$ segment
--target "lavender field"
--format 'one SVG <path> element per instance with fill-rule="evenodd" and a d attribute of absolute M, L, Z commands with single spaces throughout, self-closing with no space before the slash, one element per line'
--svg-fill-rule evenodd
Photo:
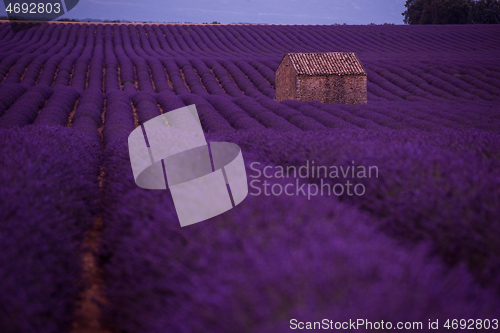
<path fill-rule="evenodd" d="M 321 26 L 78 24 L 48 23 L 13 34 L 7 21 L 0 24 L 0 332 L 118 332 L 122 333 L 209 332 L 289 332 L 291 318 L 300 322 L 366 320 L 374 322 L 423 322 L 422 332 L 429 331 L 427 322 L 439 320 L 443 332 L 446 319 L 489 319 L 492 327 L 476 326 L 475 331 L 494 331 L 493 320 L 500 320 L 500 42 L 500 25 L 430 26 Z M 208 141 L 236 142 L 242 149 L 250 182 L 255 172 L 253 166 L 303 166 L 308 160 L 325 166 L 377 165 L 378 178 L 349 179 L 364 184 L 365 195 L 318 196 L 250 195 L 230 212 L 181 229 L 169 191 L 145 190 L 135 186 L 126 140 L 132 129 L 163 113 L 195 103 Z M 275 72 L 285 52 L 356 52 L 368 75 L 368 103 L 359 105 L 325 104 L 319 102 L 275 101 Z M 298 180 L 307 187 L 320 184 L 318 177 Z M 286 184 L 291 179 L 272 179 L 273 184 Z M 365 326 L 356 331 L 373 331 Z"/>

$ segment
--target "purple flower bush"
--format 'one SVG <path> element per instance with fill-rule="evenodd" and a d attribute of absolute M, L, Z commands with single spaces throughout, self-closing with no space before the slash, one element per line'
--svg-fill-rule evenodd
<path fill-rule="evenodd" d="M 425 332 L 428 320 L 464 318 L 498 319 L 500 315 L 500 249 L 498 245 L 500 213 L 500 112 L 499 26 L 492 25 L 456 26 L 320 26 L 113 24 L 26 24 L 32 28 L 13 33 L 8 23 L 0 24 L 0 238 L 0 260 L 0 332 L 70 332 L 90 282 L 84 278 L 83 241 L 97 219 L 104 225 L 98 237 L 97 270 L 103 274 L 102 295 L 92 295 L 99 306 L 98 321 L 109 332 L 289 332 L 291 319 L 305 321 L 364 319 L 375 322 L 422 321 Z M 129 135 L 134 128 L 163 113 L 195 104 L 207 140 L 233 142 L 242 148 L 248 180 L 267 180 L 271 189 L 294 182 L 307 188 L 349 181 L 363 186 L 363 195 L 314 195 L 256 194 L 252 186 L 247 198 L 232 210 L 203 222 L 181 229 L 169 190 L 143 190 L 134 183 L 127 145 Z M 356 52 L 367 72 L 368 103 L 359 105 L 325 104 L 317 101 L 275 100 L 276 71 L 285 52 Z M 282 166 L 302 167 L 307 161 L 326 166 L 377 166 L 377 177 L 307 178 L 264 178 L 263 171 Z"/>
<path fill-rule="evenodd" d="M 0 223 L 1 250 L 0 255 L 0 326 L 3 332 L 46 332 L 69 331 L 74 320 L 74 310 L 82 288 L 86 285 L 82 270 L 82 244 L 86 231 L 92 223 L 97 209 L 95 202 L 98 192 L 97 176 L 99 169 L 100 147 L 89 142 L 86 136 L 67 128 L 39 126 L 28 126 L 22 129 L 0 129 L 1 150 L 0 168 L 1 196 Z"/>
<path fill-rule="evenodd" d="M 165 92 L 156 94 L 156 98 L 158 103 L 163 111 L 163 113 L 177 109 L 186 106 L 182 99 L 171 91 L 167 91 L 169 92 Z M 184 94 L 181 96 L 186 96 L 190 94 Z"/>
<path fill-rule="evenodd" d="M 258 71 L 247 62 L 245 61 L 238 61 L 236 64 L 253 83 L 257 88 L 260 91 L 266 95 L 267 97 L 274 98 L 275 92 L 272 86 L 260 75 Z"/>
<path fill-rule="evenodd" d="M 79 57 L 83 50 L 85 45 L 86 36 L 88 26 L 86 24 L 80 25 L 78 24 L 74 26 L 79 27 L 78 31 L 78 35 L 75 47 L 71 51 L 71 53 L 62 60 L 58 67 L 55 79 L 54 80 L 54 87 L 61 86 L 68 86 L 71 81 L 72 81 L 73 69 L 76 61 Z M 42 75 L 44 75 L 42 71 Z"/>
<path fill-rule="evenodd" d="M 185 94 L 190 92 L 189 88 L 184 81 L 181 73 L 179 68 L 173 59 L 165 58 L 161 58 L 162 63 L 173 86 L 173 91 L 178 95 Z"/>
<path fill-rule="evenodd" d="M 104 107 L 104 97 L 99 89 L 89 89 L 84 92 L 79 100 L 74 114 L 71 120 L 71 126 L 76 130 L 81 131 L 84 133 L 91 139 L 98 144 L 101 144 L 101 136 L 99 129 L 102 124 L 102 114 Z"/>
<path fill-rule="evenodd" d="M 500 202 L 500 195 L 498 191 L 499 179 L 500 151 L 497 144 L 499 138 L 498 134 L 478 131 L 444 131 L 432 134 L 418 131 L 404 131 L 395 136 L 390 132 L 368 131 L 358 131 L 310 133 L 298 136 L 294 133 L 278 136 L 273 132 L 249 132 L 236 141 L 245 150 L 259 153 L 262 158 L 275 165 L 303 165 L 306 160 L 314 161 L 319 165 L 352 165 L 350 161 L 355 161 L 356 165 L 379 165 L 379 179 L 354 179 L 364 182 L 367 193 L 363 196 L 345 196 L 345 200 L 379 218 L 380 228 L 394 237 L 412 241 L 427 239 L 432 240 L 435 253 L 439 253 L 450 263 L 466 262 L 476 276 L 499 288 L 498 257 L 492 254 L 500 251 L 492 247 L 493 240 L 500 236 L 500 228 L 491 222 L 500 219 L 500 211 L 496 208 Z M 477 230 L 489 230 L 480 237 Z M 318 178 L 309 181 L 320 183 Z"/>
<path fill-rule="evenodd" d="M 0 116 L 4 114 L 6 110 L 10 108 L 13 103 L 22 95 L 26 92 L 26 86 L 19 84 L 11 84 L 5 85 L 0 86 Z"/>
<path fill-rule="evenodd" d="M 38 114 L 40 109 L 44 106 L 46 102 L 53 93 L 53 89 L 43 85 L 38 85 L 31 88 L 16 101 L 5 113 L 0 119 L 0 128 L 18 127 L 22 127 L 31 123 L 34 121 Z"/>
<path fill-rule="evenodd" d="M 176 62 L 177 66 L 181 69 L 186 83 L 189 87 L 191 92 L 198 95 L 208 95 L 207 90 L 203 86 L 199 76 L 195 71 L 192 66 L 187 60 L 183 59 L 178 59 Z"/>
<path fill-rule="evenodd" d="M 138 117 L 139 119 L 139 123 L 142 124 L 147 121 L 155 117 L 160 115 L 160 111 L 157 105 L 158 104 L 155 98 L 151 95 L 144 92 L 139 92 L 132 96 L 132 101 L 137 110 Z"/>
<path fill-rule="evenodd" d="M 70 56 L 71 52 L 76 48 L 77 37 L 79 26 L 75 25 L 73 26 L 69 26 L 63 31 L 66 35 L 68 29 L 70 29 L 68 37 L 63 39 L 59 41 L 63 46 L 58 53 L 51 52 L 50 58 L 45 62 L 43 67 L 44 69 L 41 75 L 39 76 L 40 68 L 32 72 L 31 76 L 26 72 L 22 82 L 28 85 L 41 84 L 45 84 L 49 86 L 52 86 L 56 72 L 59 73 L 61 64 L 63 60 Z"/>
<path fill-rule="evenodd" d="M 266 128 L 258 122 L 258 121 L 251 117 L 243 110 L 231 101 L 221 96 L 217 95 L 210 95 L 205 98 L 233 127 L 237 129 Z"/>
<path fill-rule="evenodd" d="M 232 97 L 239 97 L 244 96 L 242 92 L 236 85 L 235 81 L 233 81 L 228 73 L 224 67 L 223 68 L 217 60 L 209 59 L 204 62 L 212 71 L 223 88 L 226 93 Z"/>
<path fill-rule="evenodd" d="M 82 92 L 88 88 L 89 78 L 88 74 L 89 68 L 89 64 L 92 58 L 92 56 L 95 38 L 94 36 L 95 30 L 95 25 L 90 25 L 88 29 L 86 38 L 85 45 L 80 56 L 76 60 L 72 74 L 70 87 L 71 86 L 80 92 Z"/>
<path fill-rule="evenodd" d="M 277 115 L 264 107 L 253 99 L 245 96 L 234 100 L 234 103 L 240 107 L 244 110 L 253 118 L 260 122 L 264 126 L 268 128 L 273 128 L 279 130 L 294 130 L 298 129 L 283 118 Z"/>
<path fill-rule="evenodd" d="M 233 128 L 228 121 L 228 120 L 219 114 L 213 106 L 203 98 L 201 96 L 193 94 L 186 94 L 181 96 L 182 101 L 186 105 L 196 105 L 197 110 L 200 120 L 201 124 L 203 128 L 206 132 L 213 132 L 227 130 L 233 130 Z"/>
<path fill-rule="evenodd" d="M 105 111 L 104 116 L 105 118 L 103 130 L 102 132 L 105 146 L 111 145 L 117 142 L 121 142 L 123 138 L 127 138 L 131 131 L 135 128 L 134 121 L 134 116 L 131 101 L 124 92 L 120 91 L 112 92 L 106 95 L 105 104 Z"/>
<path fill-rule="evenodd" d="M 305 321 L 332 318 L 341 321 L 357 316 L 371 320 L 399 321 L 437 318 L 460 317 L 470 313 L 485 317 L 496 316 L 500 308 L 494 292 L 477 286 L 464 264 L 449 269 L 436 257 L 428 258 L 433 245 L 429 239 L 416 247 L 399 243 L 401 239 L 391 239 L 377 231 L 384 220 L 333 198 L 319 197 L 309 202 L 303 197 L 250 196 L 236 208 L 222 215 L 192 226 L 191 230 L 178 228 L 172 200 L 168 191 L 147 191 L 137 187 L 132 178 L 125 144 L 121 144 L 106 166 L 111 172 L 105 187 L 105 219 L 111 221 L 102 234 L 103 244 L 100 257 L 105 270 L 106 297 L 113 306 L 104 307 L 104 325 L 111 330 L 161 332 L 165 331 L 188 332 L 203 330 L 214 332 L 287 332 L 289 319 L 294 318 Z M 272 131 L 232 132 L 227 136 L 211 135 L 211 139 L 237 141 L 249 154 L 244 157 L 248 165 L 263 152 L 286 156 L 290 141 L 284 141 Z M 285 138 L 299 140 L 303 135 L 290 134 Z M 384 294 L 384 306 L 377 306 Z M 321 137 L 316 143 L 323 148 Z M 311 132 L 306 138 L 316 138 Z M 246 174 L 253 174 L 249 167 Z"/>
<path fill-rule="evenodd" d="M 217 79 L 212 72 L 202 60 L 198 59 L 191 59 L 191 63 L 193 67 L 199 75 L 203 85 L 209 94 L 218 95 L 224 95 L 226 94 L 217 80 Z"/>
<path fill-rule="evenodd" d="M 36 118 L 34 122 L 35 125 L 58 126 L 65 126 L 68 122 L 68 117 L 80 95 L 77 91 L 70 87 L 61 87 L 54 91 L 54 92 Z"/>

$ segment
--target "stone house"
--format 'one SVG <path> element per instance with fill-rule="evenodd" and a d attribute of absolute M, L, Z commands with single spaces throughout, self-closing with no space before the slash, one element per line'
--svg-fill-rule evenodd
<path fill-rule="evenodd" d="M 367 74 L 355 53 L 331 52 L 333 53 L 291 53 L 285 54 L 276 72 L 276 101 L 288 99 L 303 101 L 315 100 L 325 103 L 360 104 L 367 103 Z"/>

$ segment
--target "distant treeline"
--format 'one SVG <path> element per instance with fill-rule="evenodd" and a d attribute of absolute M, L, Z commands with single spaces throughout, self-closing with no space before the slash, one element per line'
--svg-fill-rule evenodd
<path fill-rule="evenodd" d="M 87 19 L 76 19 L 62 18 L 55 21 L 60 22 L 77 22 L 88 23 L 92 22 L 97 23 L 135 23 L 127 20 L 113 20 Z M 11 17 L 4 16 L 0 16 L 0 20 L 21 21 L 25 21 L 21 18 Z M 237 23 L 229 23 L 232 24 L 259 25 L 268 25 L 265 23 L 257 23 L 239 22 Z M 366 25 L 394 25 L 394 23 L 388 23 L 386 22 L 381 24 L 371 23 Z M 218 21 L 212 21 L 211 23 L 207 22 L 203 22 L 204 25 L 211 24 L 222 24 Z M 163 22 L 166 23 L 177 23 L 192 24 L 192 22 Z M 156 22 L 150 21 L 148 22 L 144 21 L 143 24 L 153 23 L 163 23 L 161 22 Z M 333 23 L 332 25 L 338 26 L 339 25 L 348 25 L 345 23 L 340 24 L 338 23 Z M 52 20 L 47 20 L 52 22 Z M 134 22 L 137 23 L 139 22 Z"/>
<path fill-rule="evenodd" d="M 496 24 L 500 23 L 500 0 L 407 0 L 405 5 L 406 11 L 402 13 L 405 24 Z"/>

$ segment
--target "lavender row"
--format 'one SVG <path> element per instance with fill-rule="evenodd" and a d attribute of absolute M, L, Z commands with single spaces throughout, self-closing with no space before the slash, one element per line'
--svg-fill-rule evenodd
<path fill-rule="evenodd" d="M 311 50 L 320 51 L 336 49 L 340 47 L 373 56 L 389 53 L 397 55 L 403 53 L 408 57 L 418 59 L 418 55 L 429 50 L 442 53 L 448 53 L 453 56 L 467 49 L 477 46 L 485 50 L 495 50 L 499 46 L 494 42 L 495 35 L 492 27 L 485 27 L 482 32 L 477 28 L 465 30 L 461 27 L 447 28 L 438 27 L 433 31 L 419 27 L 411 29 L 404 27 L 359 27 L 323 26 L 313 27 L 303 26 L 299 29 L 283 26 L 254 26 L 204 27 L 192 26 L 148 25 L 136 27 L 132 25 L 129 28 L 131 38 L 139 40 L 140 48 L 145 50 L 150 56 L 156 54 L 161 55 L 167 54 L 182 56 L 197 54 L 209 55 L 218 54 L 234 55 L 249 54 L 253 55 L 274 54 L 289 52 L 291 47 L 297 51 Z M 28 52 L 28 48 L 21 47 L 33 39 L 28 38 L 14 41 L 16 51 Z M 44 38 L 51 34 L 48 30 L 36 36 Z M 483 31 L 487 32 L 485 37 L 477 38 Z M 457 38 L 457 33 L 462 34 L 462 38 Z M 49 24 L 41 26 L 46 29 Z"/>
<path fill-rule="evenodd" d="M 274 56 L 270 58 L 263 57 L 258 60 L 248 59 L 235 61 L 229 58 L 204 59 L 205 66 L 179 58 L 167 58 L 178 53 L 169 51 L 165 42 L 161 43 L 158 31 L 167 32 L 172 40 L 167 43 L 170 48 L 176 43 L 181 43 L 185 55 L 195 52 L 206 54 L 208 50 L 197 46 L 189 40 L 190 33 L 197 33 L 202 41 L 202 30 L 189 27 L 153 26 L 142 27 L 110 25 L 105 26 L 69 25 L 62 26 L 48 25 L 41 36 L 48 42 L 38 51 L 39 55 L 13 53 L 4 59 L 6 83 L 18 82 L 22 79 L 28 86 L 37 83 L 51 85 L 56 74 L 54 85 L 70 85 L 81 92 L 89 86 L 102 87 L 104 69 L 106 73 L 104 88 L 108 91 L 122 89 L 130 97 L 138 90 L 152 93 L 166 91 L 172 88 L 177 94 L 192 93 L 201 95 L 227 93 L 233 97 L 240 97 L 242 93 L 258 99 L 261 94 L 273 98 L 274 72 L 281 57 Z M 369 74 L 368 92 L 374 100 L 408 100 L 413 101 L 452 99 L 486 100 L 497 101 L 497 87 L 494 80 L 495 70 L 487 70 L 484 78 L 488 83 L 477 81 L 469 77 L 457 78 L 445 67 L 441 70 L 432 70 L 421 62 L 413 62 L 397 67 L 373 61 L 368 58 L 366 64 Z M 242 36 L 247 40 L 252 37 L 258 40 L 259 33 L 267 43 L 279 42 L 278 33 L 261 27 L 245 34 L 236 31 L 234 27 L 223 29 L 210 29 L 203 33 L 208 37 L 222 39 L 217 42 L 220 48 L 234 54 L 235 46 L 227 44 L 230 39 Z M 316 36 L 318 42 L 325 43 L 329 35 L 318 29 Z M 298 43 L 303 40 L 286 32 L 284 41 Z M 300 27 L 308 38 L 314 35 L 309 27 Z M 345 36 L 355 40 L 363 38 L 345 30 Z M 76 44 L 74 51 L 69 44 L 60 52 L 65 40 Z M 243 49 L 253 49 L 246 43 L 235 43 Z M 78 40 L 75 36 L 78 27 Z"/>
<path fill-rule="evenodd" d="M 315 130 L 329 128 L 358 128 L 383 130 L 388 129 L 405 129 L 416 128 L 428 131 L 439 131 L 445 128 L 475 128 L 494 131 L 500 125 L 495 117 L 495 106 L 486 104 L 473 106 L 456 103 L 449 104 L 439 103 L 419 103 L 413 104 L 377 102 L 357 106 L 324 104 L 314 101 L 306 103 L 294 101 L 284 101 L 279 103 L 263 96 L 257 99 L 245 96 L 234 99 L 221 95 L 208 95 L 202 96 L 193 94 L 202 98 L 195 97 L 196 103 L 203 104 L 209 103 L 210 117 L 223 117 L 225 122 L 214 121 L 205 131 L 215 131 L 219 130 L 215 123 L 221 123 L 220 130 L 226 128 L 226 121 L 231 124 L 233 128 L 242 129 L 260 126 L 284 130 Z M 43 118 L 58 119 L 57 124 L 66 123 L 69 112 L 74 108 L 77 92 L 69 87 L 61 87 L 60 92 L 52 97 L 45 107 L 46 96 L 38 94 L 44 91 L 50 93 L 50 88 L 31 88 L 29 94 L 23 95 L 26 88 L 22 85 L 3 85 L 5 93 L 10 96 L 11 86 L 18 99 L 5 97 L 4 117 L 0 119 L 7 126 L 24 126 L 34 121 L 40 112 L 38 123 Z M 184 104 L 186 100 L 193 100 L 189 93 L 180 95 L 181 100 L 171 90 L 153 95 L 146 92 L 137 92 L 123 95 L 137 110 L 141 124 L 161 113 L 170 111 L 193 103 Z M 88 89 L 90 95 L 95 96 L 97 101 L 103 98 L 101 89 Z M 248 120 L 235 121 L 241 117 Z M 16 106 L 8 104 L 15 101 Z M 58 106 L 53 108 L 55 102 Z"/>
<path fill-rule="evenodd" d="M 93 51 L 95 39 L 95 35 L 96 25 L 90 25 L 87 32 L 86 38 L 85 45 L 81 53 L 75 62 L 71 78 L 71 87 L 73 87 L 81 93 L 88 88 L 89 76 L 89 64 L 92 58 Z"/>
<path fill-rule="evenodd" d="M 76 109 L 71 120 L 71 125 L 73 129 L 80 131 L 86 134 L 89 138 L 91 140 L 97 144 L 101 145 L 101 135 L 99 131 L 102 124 L 102 114 L 104 110 L 104 97 L 100 89 L 94 89 L 90 88 L 83 93 L 77 103 Z M 109 120 L 113 120 L 113 116 L 111 116 Z"/>
<path fill-rule="evenodd" d="M 213 73 L 211 69 L 207 66 L 203 60 L 199 59 L 191 59 L 190 61 L 193 67 L 198 74 L 204 87 L 209 94 L 218 95 L 225 95 L 226 93 Z"/>
<path fill-rule="evenodd" d="M 104 32 L 103 25 L 98 24 L 95 33 L 95 40 L 93 50 L 92 57 L 89 63 L 88 80 L 87 88 L 92 88 L 101 90 L 105 87 L 103 83 L 104 77 L 103 73 L 104 67 Z"/>
<path fill-rule="evenodd" d="M 51 53 L 50 57 L 44 65 L 43 70 L 39 76 L 39 70 L 35 71 L 31 77 L 27 73 L 22 81 L 29 85 L 40 84 L 44 84 L 49 86 L 53 85 L 56 74 L 59 75 L 64 71 L 63 68 L 62 63 L 67 57 L 71 57 L 71 55 L 74 51 L 78 42 L 78 37 L 79 27 L 75 25 L 71 27 L 71 30 L 67 40 L 64 42 L 64 46 L 59 52 L 55 54 Z"/>
<path fill-rule="evenodd" d="M 87 25 L 85 24 L 79 27 L 77 39 L 75 43 L 75 47 L 71 50 L 70 54 L 63 59 L 60 63 L 58 67 L 57 74 L 54 80 L 54 87 L 63 86 L 68 86 L 72 80 L 73 71 L 76 61 L 79 57 L 83 50 L 85 45 L 87 30 Z"/>
<path fill-rule="evenodd" d="M 366 191 L 363 195 L 344 195 L 340 199 L 365 211 L 375 218 L 379 216 L 378 227 L 392 237 L 408 242 L 430 241 L 434 252 L 451 265 L 466 264 L 478 281 L 498 288 L 498 257 L 490 254 L 500 250 L 492 246 L 494 239 L 500 237 L 500 229 L 494 224 L 500 217 L 500 195 L 497 190 L 499 177 L 500 151 L 497 144 L 499 137 L 496 132 L 443 130 L 434 133 L 412 130 L 396 131 L 325 131 L 317 133 L 304 133 L 298 136 L 293 133 L 262 132 L 253 130 L 247 132 L 235 141 L 246 151 L 254 153 L 262 159 L 276 165 L 294 165 L 298 167 L 314 161 L 316 165 L 339 166 L 352 168 L 376 166 L 378 171 L 372 177 L 348 173 L 334 178 L 314 176 L 307 179 L 309 183 L 320 184 L 321 179 L 332 184 L 348 180 L 352 183 L 363 184 Z"/>
<path fill-rule="evenodd" d="M 139 124 L 143 124 L 143 123 L 160 115 L 160 111 L 158 107 L 158 103 L 155 97 L 145 92 L 138 92 L 132 96 L 132 101 L 137 111 L 138 118 Z"/>
<path fill-rule="evenodd" d="M 126 139 L 130 133 L 135 127 L 133 110 L 130 100 L 124 92 L 120 91 L 114 91 L 107 94 L 105 101 L 104 126 L 102 132 L 105 146 L 111 147 L 114 145 L 122 142 L 126 142 Z"/>
<path fill-rule="evenodd" d="M 0 86 L 0 118 L 10 106 L 15 103 L 18 98 L 26 92 L 27 86 L 20 84 L 11 84 L 9 85 L 5 84 Z"/>
<path fill-rule="evenodd" d="M 35 86 L 31 88 L 19 98 L 16 101 L 4 114 L 0 119 L 0 128 L 18 127 L 22 127 L 32 123 L 38 115 L 40 109 L 44 106 L 46 102 L 53 93 L 53 89 L 43 85 Z"/>
<path fill-rule="evenodd" d="M 6 75 L 10 70 L 11 68 L 16 62 L 19 59 L 23 56 L 23 53 L 14 53 L 9 54 L 4 54 L 0 63 L 0 75 L 1 73 L 0 81 L 3 81 Z M 34 47 L 38 47 L 46 43 L 47 43 L 48 37 L 42 40 L 42 36 L 46 28 L 50 32 L 55 29 L 55 25 L 49 26 L 47 23 L 37 29 L 37 34 L 35 34 L 38 42 L 33 45 Z M 25 54 L 29 54 L 31 50 L 30 48 Z M 27 45 L 32 45 L 31 43 Z"/>
<path fill-rule="evenodd" d="M 192 93 L 200 95 L 208 95 L 207 90 L 203 86 L 199 76 L 196 72 L 191 64 L 188 60 L 182 59 L 176 59 L 176 63 L 179 68 L 182 72 L 183 79 L 191 92 Z"/>
<path fill-rule="evenodd" d="M 232 102 L 228 99 L 221 96 L 215 95 L 210 95 L 205 97 L 205 98 L 217 111 L 220 114 L 230 123 L 233 128 L 242 130 L 246 129 L 255 128 L 266 128 L 238 106 Z"/>
<path fill-rule="evenodd" d="M 120 34 L 119 26 L 115 25 L 113 27 L 113 34 L 114 52 L 119 65 L 120 72 L 120 76 L 119 78 L 120 82 L 120 86 L 127 86 L 134 85 L 136 81 L 135 74 L 135 70 L 131 60 L 127 56 L 124 51 Z M 111 46 L 106 50 L 112 56 L 113 52 Z M 135 90 L 135 87 L 130 87 L 130 91 Z M 110 68 L 112 70 L 114 69 Z"/>
<path fill-rule="evenodd" d="M 20 129 L 0 129 L 0 155 L 0 182 L 9 186 L 0 186 L 0 219 L 1 223 L 0 280 L 1 295 L 0 326 L 4 332 L 38 332 L 42 333 L 70 331 L 75 317 L 76 307 L 87 282 L 82 279 L 84 273 L 82 260 L 83 244 L 86 230 L 91 226 L 95 217 L 98 188 L 97 179 L 100 148 L 88 142 L 87 137 L 68 129 L 57 127 L 30 126 Z"/>
<path fill-rule="evenodd" d="M 211 332 L 289 332 L 290 318 L 306 318 L 311 321 L 329 318 L 335 321 L 349 320 L 353 313 L 370 321 L 405 321 L 409 319 L 426 322 L 429 316 L 441 320 L 470 313 L 485 317 L 498 316 L 500 305 L 492 288 L 482 289 L 463 265 L 451 269 L 442 263 L 441 258 L 430 252 L 427 244 L 402 246 L 374 229 L 384 220 L 369 216 L 353 207 L 338 202 L 335 198 L 317 197 L 310 201 L 301 196 L 250 196 L 238 206 L 222 215 L 186 228 L 179 228 L 172 199 L 168 191 L 153 192 L 137 188 L 132 177 L 126 143 L 116 147 L 106 160 L 106 177 L 103 202 L 105 219 L 108 223 L 102 234 L 101 263 L 104 268 L 107 304 L 103 306 L 102 324 L 111 331 L 191 332 L 201 330 Z M 243 149 L 247 163 L 268 161 L 268 157 L 257 158 L 264 150 L 285 156 L 301 138 L 290 134 L 285 141 L 273 131 L 257 131 L 250 135 L 229 132 L 225 135 L 212 134 L 208 140 L 238 142 Z M 324 147 L 325 143 L 321 136 L 311 148 Z M 288 156 L 300 160 L 302 151 Z M 255 174 L 255 170 L 248 168 L 247 174 Z M 274 184 L 287 185 L 275 179 Z"/>
<path fill-rule="evenodd" d="M 23 75 L 23 74 L 31 63 L 40 55 L 42 55 L 52 48 L 55 47 L 54 52 L 57 52 L 57 46 L 54 46 L 58 43 L 60 34 L 64 27 L 64 25 L 52 25 L 47 29 L 53 34 L 44 34 L 39 42 L 25 50 L 25 55 L 19 58 L 15 64 L 11 69 L 7 77 L 5 78 L 4 83 L 19 83 Z M 66 27 L 67 32 L 70 27 Z M 59 43 L 59 47 L 62 47 L 61 43 Z"/>
<path fill-rule="evenodd" d="M 68 123 L 69 116 L 80 95 L 77 91 L 70 87 L 60 87 L 52 94 L 45 105 L 40 111 L 34 122 L 34 125 L 41 126 L 66 126 Z"/>
<path fill-rule="evenodd" d="M 190 105 L 194 104 L 197 109 L 201 124 L 205 132 L 212 132 L 230 130 L 234 130 L 227 119 L 222 116 L 212 105 L 199 95 L 191 94 L 186 94 L 181 96 L 182 100 L 185 105 Z"/>

